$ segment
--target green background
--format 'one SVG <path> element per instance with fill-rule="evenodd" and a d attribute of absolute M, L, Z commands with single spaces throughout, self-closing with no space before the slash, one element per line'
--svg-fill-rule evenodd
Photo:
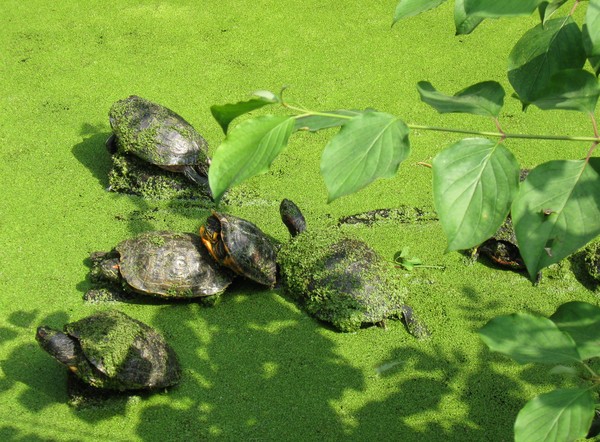
<path fill-rule="evenodd" d="M 571 261 L 547 272 L 541 284 L 534 288 L 523 274 L 496 270 L 482 262 L 470 266 L 460 253 L 443 254 L 446 243 L 437 221 L 382 220 L 371 227 L 343 227 L 352 235 L 365 239 L 387 259 L 406 246 L 426 264 L 445 267 L 397 271 L 411 289 L 411 304 L 431 329 L 432 339 L 421 343 L 409 335 L 400 322 L 389 321 L 387 329 L 372 327 L 351 335 L 337 333 L 308 317 L 277 289 L 269 291 L 242 281 L 237 281 L 214 309 L 192 303 L 165 304 L 157 301 L 94 305 L 84 303 L 81 296 L 89 287 L 87 256 L 140 232 L 159 228 L 196 232 L 210 210 L 194 202 L 150 201 L 105 191 L 110 160 L 103 143 L 110 133 L 107 114 L 112 103 L 133 93 L 160 103 L 182 115 L 205 136 L 213 152 L 224 136 L 209 112 L 210 105 L 245 100 L 253 90 L 288 87 L 287 99 L 315 109 L 371 107 L 400 116 L 408 123 L 493 130 L 492 122 L 480 117 L 441 116 L 419 101 L 415 83 L 424 79 L 448 94 L 482 80 L 497 80 L 510 90 L 505 77 L 506 57 L 521 34 L 536 22 L 536 17 L 484 22 L 472 36 L 454 37 L 451 4 L 390 27 L 396 1 L 302 1 L 63 1 L 4 0 L 0 5 L 0 190 L 0 440 L 195 440 L 211 437 L 242 440 L 321 440 L 383 438 L 409 440 L 511 440 L 515 414 L 531 396 L 550 390 L 559 380 L 534 366 L 522 366 L 488 351 L 475 332 L 494 316 L 519 311 L 550 315 L 561 303 L 574 299 L 598 303 L 592 287 L 571 271 Z M 168 392 L 114 398 L 103 406 L 79 409 L 67 406 L 66 371 L 40 349 L 33 338 L 38 324 L 58 326 L 101 309 L 115 307 L 163 332 L 178 353 L 185 371 L 180 385 Z M 411 132 L 412 153 L 395 178 L 378 182 L 360 192 L 329 204 L 319 172 L 320 151 L 334 131 L 295 135 L 270 172 L 233 189 L 223 210 L 249 219 L 282 242 L 288 235 L 278 218 L 278 202 L 285 197 L 298 202 L 312 228 L 334 226 L 339 217 L 381 208 L 408 207 L 431 211 L 431 170 L 416 163 L 430 162 L 435 154 L 460 137 L 421 131 Z M 517 101 L 509 98 L 500 119 L 506 132 L 591 135 L 590 123 L 578 115 L 529 109 L 524 115 Z M 588 145 L 512 140 L 509 145 L 524 167 L 550 159 L 584 157 Z"/>

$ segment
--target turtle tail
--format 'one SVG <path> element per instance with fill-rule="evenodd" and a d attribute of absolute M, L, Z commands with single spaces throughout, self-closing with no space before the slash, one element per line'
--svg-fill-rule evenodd
<path fill-rule="evenodd" d="M 287 199 L 283 199 L 280 205 L 280 212 L 281 218 L 283 222 L 286 226 L 292 237 L 294 237 L 306 230 L 306 222 L 304 217 L 302 213 L 296 204 L 290 200 Z"/>

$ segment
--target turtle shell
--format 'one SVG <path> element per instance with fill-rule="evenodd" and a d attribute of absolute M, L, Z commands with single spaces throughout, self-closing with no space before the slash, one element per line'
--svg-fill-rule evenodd
<path fill-rule="evenodd" d="M 168 387 L 177 384 L 181 375 L 181 369 L 175 352 L 160 334 L 147 325 L 115 310 L 107 310 L 65 325 L 63 332 L 74 340 L 77 356 L 69 369 L 83 381 L 95 387 L 117 390 L 140 389 L 152 389 Z"/>
<path fill-rule="evenodd" d="M 119 255 L 119 268 L 121 275 L 129 286 L 135 291 L 163 297 L 186 298 L 217 295 L 225 290 L 232 280 L 232 275 L 216 263 L 205 249 L 199 236 L 191 233 L 181 233 L 165 231 L 153 231 L 144 233 L 134 238 L 123 241 L 115 248 Z"/>
<path fill-rule="evenodd" d="M 137 96 L 131 96 L 113 104 L 109 112 L 109 118 L 110 124 L 117 141 L 118 148 L 124 153 L 132 154 L 150 163 L 171 171 L 180 171 L 183 166 L 197 166 L 201 173 L 207 174 L 209 162 L 207 154 L 208 148 L 206 140 L 184 119 L 180 115 L 165 107 Z"/>
<path fill-rule="evenodd" d="M 282 274 L 282 283 L 286 291 L 300 302 L 308 313 L 324 321 L 332 323 L 340 331 L 349 332 L 357 330 L 364 323 L 378 323 L 389 317 L 399 317 L 403 314 L 408 290 L 395 278 L 392 266 L 382 259 L 371 247 L 361 241 L 328 232 L 302 232 L 279 250 L 278 260 Z"/>
<path fill-rule="evenodd" d="M 247 278 L 264 285 L 271 286 L 275 285 L 277 272 L 276 261 L 277 251 L 274 242 L 267 236 L 254 224 L 246 220 L 230 215 L 214 212 L 200 229 L 200 235 L 204 244 L 214 259 L 222 265 Z"/>

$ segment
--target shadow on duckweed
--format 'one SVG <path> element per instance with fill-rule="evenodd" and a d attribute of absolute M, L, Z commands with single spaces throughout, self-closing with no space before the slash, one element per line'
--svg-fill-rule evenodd
<path fill-rule="evenodd" d="M 227 438 L 268 440 L 286 439 L 294 435 L 301 435 L 308 440 L 319 437 L 338 438 L 344 436 L 344 425 L 331 405 L 332 401 L 339 400 L 348 389 L 360 391 L 365 385 L 363 374 L 347 360 L 336 354 L 334 343 L 323 334 L 318 324 L 273 292 L 261 292 L 227 298 L 217 309 L 203 309 L 190 305 L 182 317 L 180 309 L 160 309 L 153 323 L 160 329 L 169 328 L 173 344 L 178 348 L 185 371 L 183 383 L 173 393 L 173 399 L 169 404 L 157 405 L 144 409 L 137 431 L 142 440 L 164 440 L 165 434 L 176 432 L 180 440 L 200 439 L 219 435 Z"/>
<path fill-rule="evenodd" d="M 509 439 L 516 412 L 524 405 L 519 384 L 501 372 L 502 363 L 508 361 L 482 347 L 475 355 L 467 355 L 457 348 L 450 350 L 436 342 L 396 348 L 369 374 L 341 355 L 330 332 L 276 292 L 245 286 L 241 295 L 237 289 L 216 307 L 206 308 L 193 303 L 148 306 L 156 312 L 149 324 L 162 334 L 178 353 L 183 370 L 182 383 L 168 391 L 118 394 L 90 407 L 70 408 L 73 417 L 89 424 L 99 423 L 124 414 L 132 407 L 141 409 L 134 430 L 142 441 L 195 440 L 220 436 L 228 439 L 285 440 L 364 440 L 383 437 L 410 441 L 429 440 L 470 440 Z M 15 348 L 1 366 L 5 375 L 0 382 L 0 391 L 11 389 L 18 383 L 25 385 L 17 399 L 27 409 L 36 412 L 68 400 L 66 369 L 52 361 L 33 341 Z M 34 327 L 42 323 L 58 326 L 68 321 L 68 314 L 58 311 L 39 320 L 37 310 L 11 314 L 11 324 L 34 336 Z M 0 436 L 5 440 L 51 437 L 61 426 L 42 428 L 21 424 L 0 426 Z M 369 401 L 355 410 L 344 410 L 345 395 L 368 395 L 373 383 L 366 378 L 377 378 L 386 383 L 384 398 Z M 525 370 L 521 378 L 532 384 L 541 384 L 536 370 Z M 458 395 L 459 410 L 444 409 L 448 395 Z"/>
<path fill-rule="evenodd" d="M 65 369 L 54 364 L 48 364 L 48 357 L 40 349 L 34 339 L 36 327 L 42 323 L 57 324 L 64 324 L 68 318 L 67 313 L 60 311 L 50 314 L 39 320 L 39 310 L 13 312 L 8 318 L 9 323 L 14 327 L 11 334 L 15 338 L 22 334 L 26 334 L 32 339 L 28 343 L 15 347 L 7 357 L 0 362 L 4 376 L 0 378 L 0 392 L 8 391 L 20 383 L 28 387 L 17 395 L 17 401 L 27 408 L 33 411 L 39 411 L 54 404 L 65 402 L 67 398 L 64 391 L 64 384 L 60 382 L 48 382 L 48 378 L 66 379 Z"/>
<path fill-rule="evenodd" d="M 72 153 L 79 162 L 89 170 L 98 181 L 104 190 L 109 186 L 109 180 L 108 175 L 111 168 L 111 162 L 110 155 L 105 146 L 106 139 L 109 137 L 110 133 L 106 131 L 101 131 L 100 128 L 95 128 L 88 124 L 84 124 L 80 133 L 84 137 L 81 143 L 76 144 L 72 149 Z"/>
<path fill-rule="evenodd" d="M 386 398 L 368 403 L 356 413 L 355 428 L 352 432 L 353 440 L 367 440 L 377 436 L 400 440 L 413 441 L 436 440 L 455 441 L 510 440 L 514 418 L 509 412 L 518 408 L 521 402 L 511 394 L 518 391 L 518 386 L 514 381 L 491 368 L 485 355 L 481 354 L 473 358 L 456 349 L 450 351 L 434 344 L 430 349 L 400 348 L 393 350 L 388 358 L 377 369 L 380 377 L 397 376 L 401 378 L 392 392 Z M 445 408 L 445 396 L 459 394 L 462 406 L 451 410 Z M 415 424 L 410 422 L 412 416 L 418 417 L 422 424 Z M 410 376 L 403 375 L 402 371 L 408 369 Z M 426 416 L 425 423 L 419 415 Z"/>

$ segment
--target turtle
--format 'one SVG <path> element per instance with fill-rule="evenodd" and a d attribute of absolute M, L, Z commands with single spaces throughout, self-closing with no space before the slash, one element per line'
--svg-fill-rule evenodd
<path fill-rule="evenodd" d="M 105 310 L 65 325 L 62 331 L 48 326 L 37 327 L 36 339 L 40 346 L 55 359 L 65 366 L 83 382 L 96 388 L 121 391 L 130 390 L 150 390 L 170 387 L 180 382 L 181 370 L 176 353 L 160 334 L 149 326 L 117 310 Z"/>
<path fill-rule="evenodd" d="M 519 250 L 510 214 L 505 221 L 493 236 L 482 243 L 482 244 L 472 251 L 472 258 L 477 259 L 480 253 L 484 255 L 499 267 L 521 271 L 527 269 Z"/>
<path fill-rule="evenodd" d="M 298 206 L 290 200 L 284 199 L 280 205 L 280 215 L 292 237 L 288 243 L 282 245 L 277 256 L 280 272 L 280 282 L 285 292 L 302 306 L 306 312 L 320 320 L 331 323 L 340 332 L 355 332 L 365 324 L 385 325 L 386 318 L 403 318 L 410 333 L 419 338 L 425 338 L 430 335 L 425 325 L 418 320 L 411 307 L 405 304 L 408 290 L 398 279 L 393 265 L 385 260 L 365 242 L 347 236 L 338 230 L 326 229 L 311 231 L 306 228 L 306 222 Z"/>
<path fill-rule="evenodd" d="M 207 174 L 210 161 L 208 154 L 208 145 L 205 139 L 188 122 L 175 112 L 159 104 L 150 101 L 138 96 L 132 95 L 127 98 L 116 102 L 111 107 L 109 113 L 109 121 L 113 134 L 106 140 L 106 147 L 111 154 L 117 153 L 136 156 L 148 163 L 169 171 L 183 173 L 190 181 L 204 187 L 208 188 Z"/>
<path fill-rule="evenodd" d="M 510 213 L 502 224 L 498 229 L 494 235 L 486 240 L 476 248 L 470 249 L 469 253 L 473 261 L 477 260 L 480 254 L 482 254 L 499 267 L 509 269 L 520 271 L 527 270 L 519 249 Z M 529 174 L 530 169 L 520 169 L 519 176 L 519 182 L 523 182 Z"/>
<path fill-rule="evenodd" d="M 200 236 L 204 245 L 215 261 L 241 275 L 260 284 L 271 287 L 275 285 L 277 277 L 277 266 L 276 262 L 277 248 L 276 242 L 269 237 L 258 227 L 250 221 L 220 212 L 212 211 L 205 224 L 200 227 Z"/>
<path fill-rule="evenodd" d="M 95 285 L 103 286 L 107 283 L 122 288 L 127 292 L 135 292 L 168 299 L 179 298 L 197 298 L 208 304 L 213 304 L 232 281 L 234 275 L 214 261 L 202 244 L 201 238 L 197 234 L 166 231 L 149 231 L 119 243 L 111 252 L 95 252 L 90 255 L 92 263 L 91 278 Z M 99 290 L 94 288 L 86 293 L 85 298 L 89 300 L 101 299 L 106 292 L 111 293 L 109 288 Z"/>

